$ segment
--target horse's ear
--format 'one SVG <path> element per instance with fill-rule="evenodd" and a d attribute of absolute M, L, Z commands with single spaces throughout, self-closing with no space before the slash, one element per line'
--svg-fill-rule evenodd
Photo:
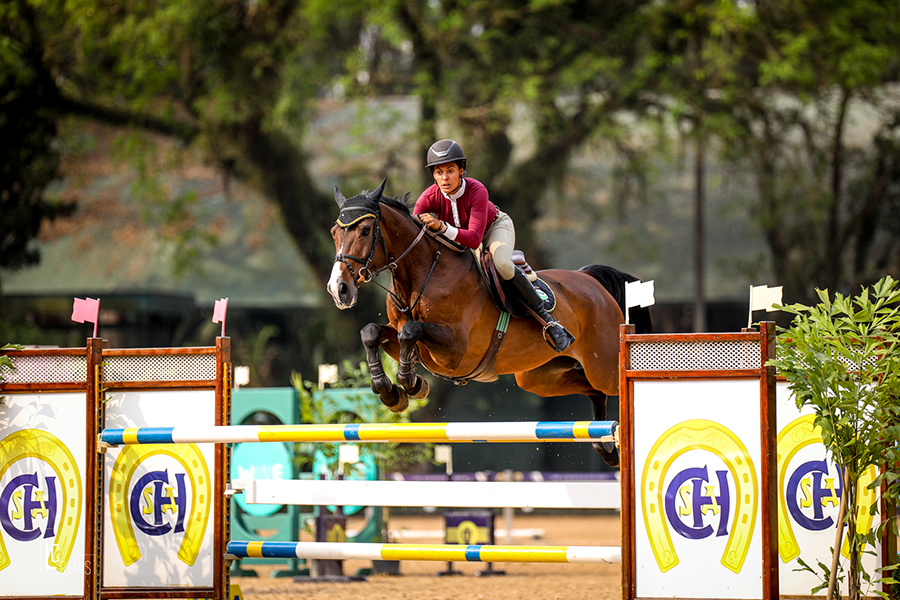
<path fill-rule="evenodd" d="M 372 198 L 376 200 L 380 200 L 383 195 L 384 190 L 386 185 L 386 177 L 382 182 L 378 189 L 373 193 Z"/>
<path fill-rule="evenodd" d="M 339 190 L 336 184 L 334 187 L 334 198 L 339 208 L 342 208 L 344 203 L 347 200 Z"/>

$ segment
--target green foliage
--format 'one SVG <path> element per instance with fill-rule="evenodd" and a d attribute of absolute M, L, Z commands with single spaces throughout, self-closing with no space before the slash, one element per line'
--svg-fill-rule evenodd
<path fill-rule="evenodd" d="M 58 176 L 60 161 L 59 150 L 54 146 L 57 130 L 54 115 L 44 107 L 54 98 L 52 87 L 32 67 L 36 41 L 22 21 L 27 15 L 20 12 L 20 7 L 13 3 L 0 6 L 0 269 L 18 269 L 38 263 L 40 256 L 34 245 L 34 239 L 45 221 L 72 214 L 75 204 L 48 197 L 44 189 Z"/>
<path fill-rule="evenodd" d="M 355 367 L 351 361 L 344 361 L 339 380 L 331 385 L 331 389 L 348 389 L 347 393 L 340 399 L 321 393 L 316 384 L 305 380 L 296 371 L 292 375 L 292 385 L 300 393 L 301 422 L 318 424 L 337 423 L 409 423 L 413 413 L 427 404 L 427 399 L 417 400 L 410 397 L 408 410 L 401 414 L 393 413 L 378 400 L 368 389 L 371 380 L 366 362 L 361 362 Z M 402 471 L 422 462 L 431 460 L 433 444 L 389 443 L 365 443 L 363 451 L 374 457 L 383 471 Z M 302 461 L 311 462 L 317 449 L 324 454 L 332 472 L 337 471 L 339 443 L 308 444 L 300 443 L 295 454 Z M 383 356 L 385 372 L 395 380 L 398 363 L 389 357 Z M 353 410 L 347 410 L 348 401 Z"/>
<path fill-rule="evenodd" d="M 851 549 L 851 567 L 848 585 L 854 592 L 859 592 L 858 561 L 867 542 L 872 545 L 886 526 L 896 535 L 896 521 L 889 518 L 871 532 L 856 532 L 857 483 L 867 468 L 873 465 L 879 470 L 887 466 L 871 485 L 869 489 L 881 489 L 886 500 L 896 502 L 898 498 L 898 481 L 894 466 L 900 458 L 897 442 L 900 436 L 900 289 L 896 281 L 888 275 L 853 298 L 836 292 L 832 300 L 827 290 L 816 290 L 821 302 L 813 307 L 797 304 L 780 307 L 795 316 L 790 327 L 779 334 L 777 359 L 769 361 L 787 380 L 799 407 L 810 406 L 815 412 L 815 426 L 820 428 L 824 444 L 834 463 L 846 470 L 849 484 L 843 487 L 848 508 L 846 518 Z M 874 514 L 878 506 L 869 507 L 870 514 Z M 895 583 L 893 579 L 885 578 L 884 583 Z"/>

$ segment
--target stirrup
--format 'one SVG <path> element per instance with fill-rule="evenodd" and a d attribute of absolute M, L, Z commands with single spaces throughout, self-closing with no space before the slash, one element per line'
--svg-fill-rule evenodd
<path fill-rule="evenodd" d="M 575 337 L 559 322 L 554 320 L 555 321 L 548 321 L 546 325 L 542 328 L 542 334 L 544 338 L 554 351 L 559 352 L 563 352 L 575 341 Z M 552 335 L 548 334 L 548 330 L 554 326 L 558 326 L 561 330 L 560 334 L 562 338 L 559 343 L 564 344 L 561 349 L 557 344 Z"/>

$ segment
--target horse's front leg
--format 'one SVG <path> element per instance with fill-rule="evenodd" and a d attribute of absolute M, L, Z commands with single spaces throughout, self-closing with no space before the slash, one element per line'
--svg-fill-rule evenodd
<path fill-rule="evenodd" d="M 384 371 L 381 359 L 380 350 L 383 343 L 397 345 L 397 333 L 390 325 L 381 326 L 375 323 L 370 323 L 361 330 L 361 338 L 366 352 L 366 356 L 371 378 L 371 388 L 379 397 L 382 403 L 395 413 L 400 413 L 408 409 L 408 397 L 406 391 L 392 383 Z"/>
<path fill-rule="evenodd" d="M 418 357 L 417 343 L 425 337 L 428 329 L 436 326 L 417 321 L 407 321 L 398 333 L 399 351 L 399 364 L 397 382 L 413 397 L 419 399 L 427 397 L 429 390 L 429 383 L 417 373 L 416 364 Z"/>

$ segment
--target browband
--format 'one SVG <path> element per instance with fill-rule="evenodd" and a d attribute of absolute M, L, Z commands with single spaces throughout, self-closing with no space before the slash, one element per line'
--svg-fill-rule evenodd
<path fill-rule="evenodd" d="M 364 207 L 349 207 L 341 210 L 341 211 L 336 222 L 341 228 L 346 228 L 366 218 L 373 218 L 378 219 L 378 215 L 373 212 L 369 209 Z"/>

